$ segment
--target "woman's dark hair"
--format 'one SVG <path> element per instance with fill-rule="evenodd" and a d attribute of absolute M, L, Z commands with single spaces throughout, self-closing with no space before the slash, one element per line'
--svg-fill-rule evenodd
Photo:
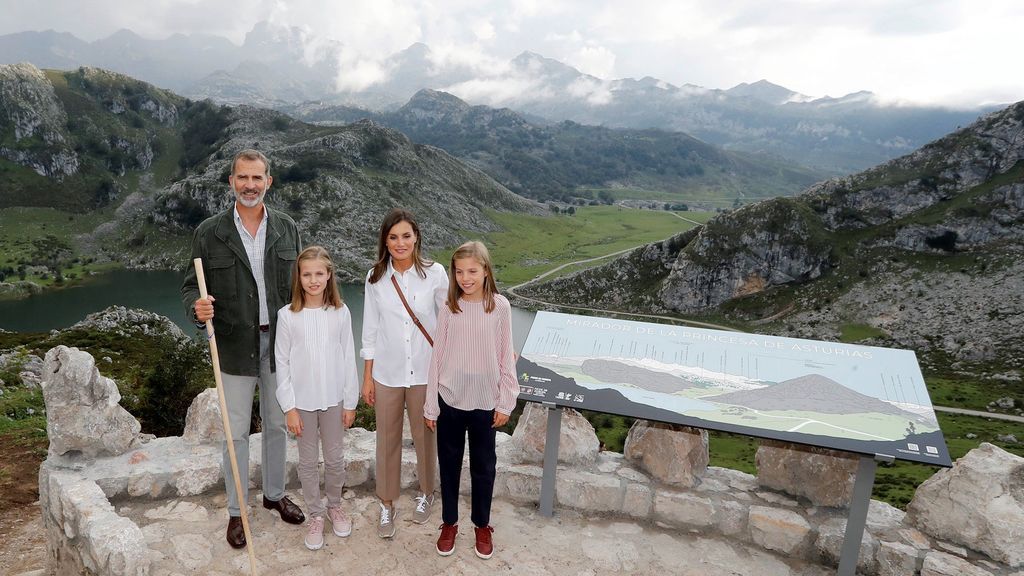
<path fill-rule="evenodd" d="M 375 283 L 382 278 L 388 266 L 390 259 L 390 254 L 387 247 L 387 237 L 391 229 L 396 225 L 402 222 L 408 222 L 416 238 L 412 255 L 413 261 L 417 274 L 422 278 L 426 277 L 425 268 L 430 266 L 433 262 L 422 257 L 421 248 L 421 237 L 419 228 L 412 213 L 402 208 L 393 208 L 385 217 L 381 224 L 378 242 L 378 258 L 374 265 L 369 278 L 370 283 Z"/>

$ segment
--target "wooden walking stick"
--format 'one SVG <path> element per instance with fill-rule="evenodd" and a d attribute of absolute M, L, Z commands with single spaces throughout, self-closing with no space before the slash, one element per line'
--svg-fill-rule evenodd
<path fill-rule="evenodd" d="M 252 575 L 256 576 L 257 572 L 256 564 L 248 518 L 247 502 L 243 498 L 243 492 L 237 462 L 226 404 L 219 361 L 219 355 L 213 328 L 212 319 L 207 319 L 206 327 L 221 415 L 229 457 L 241 514 L 241 518 Z M 194 265 L 201 297 L 205 300 L 208 296 L 201 258 L 195 258 Z"/>

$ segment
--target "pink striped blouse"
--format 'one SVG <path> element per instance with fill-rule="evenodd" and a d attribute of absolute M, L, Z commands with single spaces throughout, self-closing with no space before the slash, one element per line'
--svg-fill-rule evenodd
<path fill-rule="evenodd" d="M 507 298 L 495 294 L 495 309 L 490 313 L 485 313 L 482 302 L 458 301 L 462 312 L 453 314 L 445 304 L 438 313 L 434 346 L 428 375 L 426 395 L 423 411 L 425 419 L 436 420 L 439 414 L 438 394 L 449 406 L 462 410 L 484 409 L 509 414 L 514 410 L 519 390 L 514 373 L 514 357 L 511 327 L 511 308 Z"/>

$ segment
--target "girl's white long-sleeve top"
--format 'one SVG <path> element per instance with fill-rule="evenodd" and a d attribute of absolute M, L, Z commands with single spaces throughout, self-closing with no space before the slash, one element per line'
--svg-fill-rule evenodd
<path fill-rule="evenodd" d="M 286 412 L 294 408 L 309 411 L 324 410 L 340 404 L 346 410 L 353 410 L 358 406 L 359 390 L 350 307 L 305 308 L 293 313 L 287 305 L 279 309 L 275 344 L 277 390 L 276 395 L 282 410 Z"/>
<path fill-rule="evenodd" d="M 447 273 L 441 264 L 435 262 L 425 268 L 425 278 L 419 276 L 414 266 L 403 273 L 396 272 L 390 262 L 384 275 L 375 283 L 369 283 L 369 272 L 365 282 L 365 294 L 363 314 L 361 358 L 373 361 L 372 378 L 383 385 L 391 387 L 407 387 L 426 384 L 432 348 L 406 311 L 390 279 L 394 275 L 402 289 L 406 299 L 425 329 L 433 336 L 437 321 L 437 312 L 446 299 L 449 283 Z"/>

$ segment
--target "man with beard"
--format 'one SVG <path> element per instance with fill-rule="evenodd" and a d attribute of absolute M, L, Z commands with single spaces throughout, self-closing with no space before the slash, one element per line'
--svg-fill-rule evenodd
<path fill-rule="evenodd" d="M 291 300 L 291 272 L 301 245 L 296 225 L 290 216 L 264 205 L 264 197 L 272 182 L 269 161 L 261 152 L 249 149 L 238 153 L 233 160 L 229 181 L 235 200 L 232 207 L 203 221 L 194 233 L 188 269 L 181 290 L 186 313 L 201 327 L 212 317 L 218 347 L 224 392 L 243 493 L 240 498 L 247 503 L 250 423 L 254 391 L 258 384 L 263 437 L 262 448 L 263 507 L 277 511 L 285 522 L 300 524 L 304 521 L 303 512 L 284 494 L 286 441 L 285 418 L 276 398 L 276 372 L 274 350 L 277 311 Z M 222 466 L 228 500 L 227 542 L 235 549 L 246 545 L 241 519 L 241 510 L 225 441 Z M 208 298 L 200 298 L 196 272 L 191 263 L 194 258 L 202 258 L 208 290 Z"/>

